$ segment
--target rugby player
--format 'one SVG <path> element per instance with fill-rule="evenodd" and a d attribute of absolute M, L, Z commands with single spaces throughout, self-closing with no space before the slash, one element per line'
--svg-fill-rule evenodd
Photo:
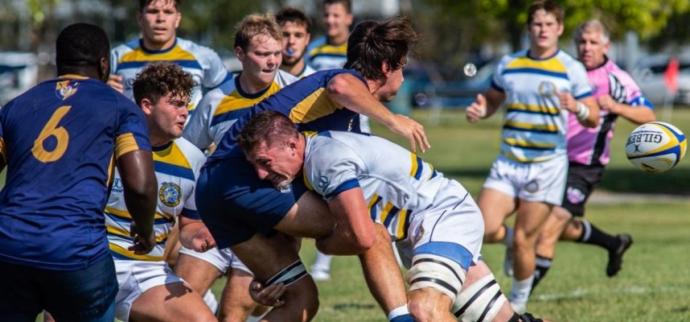
<path fill-rule="evenodd" d="M 599 124 L 594 128 L 584 128 L 571 114 L 568 124 L 567 144 L 569 164 L 567 183 L 561 206 L 554 207 L 539 238 L 537 249 L 537 263 L 533 287 L 546 275 L 554 257 L 556 244 L 559 238 L 598 246 L 608 251 L 607 276 L 614 277 L 621 268 L 623 255 L 632 243 L 632 237 L 628 234 L 611 235 L 584 219 L 585 205 L 595 186 L 600 182 L 604 170 L 610 159 L 610 145 L 618 115 L 635 124 L 642 124 L 656 120 L 653 106 L 645 97 L 629 74 L 622 70 L 607 55 L 610 44 L 610 35 L 603 23 L 597 19 L 582 23 L 576 30 L 574 36 L 578 58 L 586 67 L 588 79 L 594 90 L 593 94 L 601 108 Z"/>
<path fill-rule="evenodd" d="M 282 30 L 283 40 L 282 62 L 280 68 L 298 78 L 302 78 L 316 72 L 313 68 L 306 63 L 305 59 L 306 49 L 309 43 L 311 35 L 310 30 L 311 25 L 308 17 L 300 10 L 290 7 L 286 7 L 277 12 L 275 17 Z"/>
<path fill-rule="evenodd" d="M 103 212 L 112 178 L 113 166 L 121 173 L 120 187 L 134 224 L 126 232 L 131 240 L 128 251 L 138 255 L 147 254 L 156 245 L 153 232 L 156 186 L 146 120 L 140 109 L 131 101 L 105 84 L 109 74 L 109 42 L 104 30 L 94 25 L 79 23 L 63 28 L 56 41 L 57 78 L 43 82 L 6 104 L 0 112 L 0 170 L 7 166 L 7 181 L 0 194 L 0 272 L 7 277 L 3 283 L 6 289 L 0 292 L 0 321 L 35 321 L 37 315 L 43 308 L 49 311 L 60 321 L 113 321 L 116 295 L 118 288 L 113 262 L 109 251 Z"/>
<path fill-rule="evenodd" d="M 216 321 L 215 317 L 199 294 L 194 291 L 170 269 L 165 260 L 164 253 L 167 239 L 178 219 L 181 225 L 200 220 L 196 210 L 194 191 L 199 171 L 206 158 L 199 149 L 180 136 L 189 113 L 187 108 L 194 85 L 193 77 L 177 65 L 170 63 L 152 63 L 141 71 L 134 82 L 133 91 L 135 100 L 147 118 L 158 186 L 158 196 L 154 227 L 157 244 L 150 253 L 143 255 L 135 254 L 128 249 L 132 242 L 128 232 L 132 223 L 130 212 L 124 201 L 120 175 L 116 172 L 113 185 L 105 211 L 109 243 L 115 264 L 120 289 L 116 298 L 116 317 L 122 321 Z"/>
<path fill-rule="evenodd" d="M 529 294 L 535 269 L 535 249 L 540 230 L 554 206 L 560 205 L 564 191 L 568 164 L 566 149 L 567 116 L 574 114 L 578 122 L 590 128 L 598 125 L 599 113 L 598 107 L 591 95 L 591 90 L 584 67 L 577 61 L 558 48 L 558 40 L 563 31 L 563 10 L 554 0 L 535 1 L 529 8 L 527 24 L 530 41 L 529 49 L 503 57 L 494 74 L 491 87 L 485 94 L 481 95 L 465 110 L 468 122 L 475 122 L 493 115 L 501 105 L 505 105 L 507 109 L 504 119 L 500 152 L 481 191 L 478 202 L 485 221 L 485 242 L 504 242 L 513 247 L 506 250 L 512 252 L 514 273 L 510 300 L 517 312 L 524 312 Z M 514 234 L 508 233 L 503 221 L 513 212 L 517 213 Z"/>
<path fill-rule="evenodd" d="M 276 283 L 286 283 L 286 296 L 282 306 L 274 308 L 265 318 L 270 321 L 307 321 L 312 319 L 318 308 L 316 286 L 306 273 L 297 253 L 294 236 L 321 238 L 334 232 L 332 219 L 324 203 L 298 183 L 279 190 L 260 180 L 235 143 L 239 131 L 250 117 L 263 110 L 277 110 L 287 115 L 304 129 L 334 129 L 358 131 L 358 113 L 367 114 L 396 133 L 408 139 L 413 149 L 425 150 L 429 147 L 423 127 L 407 117 L 392 114 L 380 102 L 389 100 L 395 95 L 402 81 L 402 71 L 409 48 L 416 39 L 416 34 L 407 19 L 396 18 L 381 22 L 369 22 L 358 25 L 349 40 L 347 70 L 329 70 L 312 74 L 285 88 L 252 108 L 228 130 L 220 144 L 203 169 L 197 188 L 197 202 L 201 216 L 212 233 L 202 244 L 216 244 L 221 248 L 231 246 L 233 251 L 255 275 L 257 280 L 269 286 Z M 397 269 L 389 243 L 372 235 L 361 247 L 358 253 L 367 269 L 365 273 L 374 295 L 391 319 L 406 314 L 404 286 L 400 274 L 390 274 Z M 389 50 L 378 52 L 370 49 L 385 43 Z M 393 278 L 392 287 L 378 287 L 377 283 L 389 282 Z M 385 252 L 384 256 L 370 256 L 375 250 Z M 370 277 L 371 272 L 379 273 L 376 279 Z"/>
<path fill-rule="evenodd" d="M 213 50 L 177 36 L 177 30 L 183 17 L 179 9 L 181 0 L 139 0 L 139 11 L 137 15 L 137 20 L 140 30 L 141 38 L 137 38 L 114 48 L 111 53 L 111 74 L 108 84 L 133 100 L 133 84 L 137 74 L 149 63 L 159 61 L 168 61 L 179 65 L 192 76 L 195 81 L 188 110 L 193 111 L 201 99 L 204 89 L 216 88 L 228 75 L 227 71 L 220 58 Z"/>
<path fill-rule="evenodd" d="M 242 72 L 233 78 L 229 78 L 217 88 L 210 91 L 203 98 L 184 131 L 184 137 L 202 150 L 212 150 L 219 142 L 227 129 L 252 106 L 272 95 L 287 85 L 298 79 L 281 69 L 282 31 L 272 16 L 252 14 L 244 18 L 236 27 L 234 50 L 242 65 Z M 248 288 L 253 278 L 248 268 L 227 248 L 220 249 L 214 248 L 201 252 L 182 246 L 178 261 L 175 267 L 175 272 L 202 294 L 206 293 L 217 278 L 225 275 L 227 278 L 220 305 L 220 319 L 227 321 L 244 321 L 251 312 L 255 305 L 249 295 Z M 213 304 L 207 295 L 207 300 Z"/>
<path fill-rule="evenodd" d="M 446 178 L 418 156 L 384 139 L 372 136 L 336 131 L 301 134 L 286 115 L 272 111 L 265 111 L 255 116 L 243 129 L 238 138 L 239 143 L 260 178 L 280 187 L 290 180 L 303 180 L 308 188 L 326 200 L 329 210 L 336 219 L 338 229 L 346 233 L 332 235 L 318 240 L 317 245 L 322 251 L 330 253 L 346 253 L 357 248 L 360 241 L 376 234 L 374 221 L 385 226 L 391 238 L 396 241 L 403 262 L 408 269 L 407 278 L 409 286 L 409 310 L 418 322 L 461 321 L 532 321 L 532 317 L 528 315 L 522 317 L 514 313 L 488 267 L 480 258 L 484 224 L 478 206 L 460 183 Z"/>

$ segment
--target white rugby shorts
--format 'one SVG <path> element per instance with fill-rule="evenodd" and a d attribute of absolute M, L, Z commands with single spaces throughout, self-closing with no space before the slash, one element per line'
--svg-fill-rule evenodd
<path fill-rule="evenodd" d="M 396 243 L 401 262 L 409 269 L 416 250 L 425 244 L 434 243 L 444 243 L 460 245 L 471 254 L 473 264 L 479 260 L 484 234 L 484 224 L 482 215 L 478 206 L 472 197 L 462 185 L 454 180 L 448 180 L 446 186 L 440 189 L 434 200 L 434 207 L 413 213 L 408 229 L 408 234 L 404 240 Z M 439 249 L 439 255 L 443 256 L 443 249 Z"/>
<path fill-rule="evenodd" d="M 554 205 L 560 206 L 562 201 L 567 178 L 568 162 L 566 154 L 543 162 L 525 163 L 514 161 L 503 156 L 499 155 L 492 165 L 490 173 L 482 188 L 491 188 L 502 192 L 512 197 L 516 197 L 522 200 L 537 202 L 543 202 Z"/>
<path fill-rule="evenodd" d="M 129 314 L 134 301 L 142 294 L 148 290 L 157 286 L 175 283 L 185 283 L 182 279 L 174 274 L 165 261 L 126 260 L 114 259 L 116 274 L 119 286 L 119 290 L 116 296 L 116 318 L 122 321 L 129 321 Z"/>
<path fill-rule="evenodd" d="M 182 246 L 179 251 L 179 253 L 191 256 L 207 262 L 211 264 L 224 274 L 231 268 L 241 270 L 250 274 L 252 274 L 251 272 L 229 248 L 218 249 L 217 246 L 204 252 L 197 252 L 191 249 Z"/>

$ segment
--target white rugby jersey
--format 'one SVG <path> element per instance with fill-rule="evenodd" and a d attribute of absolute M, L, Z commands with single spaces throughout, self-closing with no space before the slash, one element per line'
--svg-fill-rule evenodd
<path fill-rule="evenodd" d="M 311 43 L 308 48 L 308 62 L 316 71 L 343 68 L 347 60 L 347 42 L 337 46 L 331 45 L 327 42 L 325 37 L 320 37 Z"/>
<path fill-rule="evenodd" d="M 171 62 L 177 64 L 186 72 L 190 73 L 195 81 L 195 85 L 192 91 L 192 95 L 188 109 L 193 110 L 202 98 L 204 88 L 209 89 L 218 86 L 228 75 L 227 71 L 220 58 L 212 49 L 198 45 L 193 42 L 177 37 L 173 46 L 168 49 L 155 51 L 144 49 L 141 39 L 135 39 L 114 48 L 111 52 L 111 73 L 123 76 L 124 95 L 133 100 L 133 84 L 138 73 L 149 63 L 163 61 Z"/>
<path fill-rule="evenodd" d="M 501 154 L 508 158 L 520 162 L 536 162 L 545 161 L 566 154 L 566 138 L 568 111 L 560 106 L 557 92 L 568 92 L 578 100 L 592 95 L 585 67 L 579 62 L 564 52 L 559 50 L 551 57 L 539 60 L 530 58 L 527 50 L 505 56 L 498 65 L 492 80 L 492 87 L 504 93 L 506 97 L 504 103 L 506 110 L 502 131 Z"/>
<path fill-rule="evenodd" d="M 348 132 L 328 131 L 317 134 L 307 134 L 303 172 L 306 186 L 328 200 L 341 192 L 357 187 L 361 187 L 369 209 L 371 219 L 384 225 L 395 240 L 406 239 L 410 219 L 415 213 L 434 207 L 434 200 L 439 190 L 448 183 L 448 179 L 415 154 L 389 141 L 378 137 Z"/>
<path fill-rule="evenodd" d="M 182 215 L 194 219 L 200 219 L 195 202 L 194 192 L 200 169 L 205 161 L 205 157 L 201 151 L 185 139 L 179 138 L 167 145 L 159 148 L 153 147 L 154 167 L 158 185 L 158 199 L 154 221 L 154 231 L 156 238 L 156 245 L 150 253 L 145 255 L 137 255 L 127 249 L 134 244 L 130 234 L 131 216 L 126 207 L 120 175 L 115 171 L 114 181 L 105 211 L 107 234 L 110 250 L 115 259 L 129 259 L 155 261 L 163 260 L 166 240 L 176 220 L 177 216 Z"/>
<path fill-rule="evenodd" d="M 218 144 L 227 130 L 242 115 L 251 107 L 288 85 L 296 81 L 296 77 L 279 69 L 273 81 L 265 90 L 254 94 L 245 93 L 239 84 L 239 76 L 229 78 L 218 87 L 208 92 L 199 103 L 197 111 L 194 112 L 185 128 L 183 136 L 200 149 L 204 150 L 212 143 Z"/>

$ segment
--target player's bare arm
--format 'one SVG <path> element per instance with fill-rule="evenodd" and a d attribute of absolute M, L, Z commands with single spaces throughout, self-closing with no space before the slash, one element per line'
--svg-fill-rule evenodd
<path fill-rule="evenodd" d="M 155 245 L 155 236 L 153 233 L 153 223 L 157 200 L 157 182 L 154 174 L 152 152 L 143 150 L 137 150 L 124 154 L 117 159 L 117 166 L 123 182 L 125 202 L 134 222 L 132 234 L 135 233 L 135 244 L 132 249 L 137 254 L 147 254 Z"/>
<path fill-rule="evenodd" d="M 422 125 L 415 121 L 405 116 L 394 114 L 389 110 L 376 98 L 372 95 L 365 84 L 354 76 L 350 74 L 340 74 L 331 79 L 327 88 L 328 96 L 336 103 L 358 113 L 369 117 L 381 124 L 385 125 L 392 132 L 408 139 L 412 152 L 419 148 L 423 153 L 430 148 L 426 134 Z"/>
<path fill-rule="evenodd" d="M 490 117 L 498 110 L 505 98 L 505 94 L 495 89 L 492 88 L 483 94 L 478 94 L 476 99 L 466 110 L 466 118 L 468 122 L 475 123 L 482 119 Z"/>
<path fill-rule="evenodd" d="M 648 108 L 641 108 L 622 103 L 618 103 L 610 95 L 605 95 L 598 98 L 597 102 L 601 109 L 618 115 L 636 124 L 641 124 L 651 122 L 657 119 L 653 110 Z"/>
<path fill-rule="evenodd" d="M 369 216 L 365 199 L 361 188 L 354 188 L 346 191 L 342 192 L 328 201 L 329 208 L 336 221 L 336 225 L 332 234 L 322 239 L 317 240 L 317 247 L 324 253 L 336 255 L 350 255 L 359 254 L 371 248 L 376 243 L 376 230 L 375 225 Z"/>

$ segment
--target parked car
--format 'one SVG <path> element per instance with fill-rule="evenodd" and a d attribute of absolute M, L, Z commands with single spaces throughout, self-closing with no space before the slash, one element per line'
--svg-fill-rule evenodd
<path fill-rule="evenodd" d="M 1 106 L 36 84 L 38 77 L 38 65 L 36 56 L 32 53 L 20 52 L 0 52 L 0 106 Z"/>
<path fill-rule="evenodd" d="M 659 54 L 642 58 L 635 66 L 632 70 L 631 74 L 639 86 L 644 95 L 655 105 L 661 106 L 666 103 L 670 103 L 684 105 L 690 105 L 690 55 L 679 56 L 678 90 L 674 96 L 668 91 L 665 80 L 665 75 L 671 56 L 664 54 Z"/>

